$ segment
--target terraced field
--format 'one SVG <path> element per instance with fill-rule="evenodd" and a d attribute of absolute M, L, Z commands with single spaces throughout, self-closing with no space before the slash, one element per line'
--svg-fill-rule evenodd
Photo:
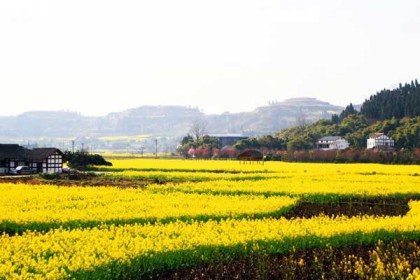
<path fill-rule="evenodd" d="M 365 164 L 307 164 L 272 162 L 261 164 L 246 164 L 235 161 L 114 160 L 112 168 L 96 168 L 104 182 L 116 182 L 109 185 L 95 186 L 87 181 L 57 185 L 54 180 L 49 181 L 5 182 L 0 184 L 0 279 L 263 279 L 354 279 L 377 278 L 418 279 L 420 275 L 419 241 L 420 237 L 420 167 Z M 118 186 L 118 180 L 123 180 L 124 186 Z M 148 182 L 139 186 L 138 181 Z"/>

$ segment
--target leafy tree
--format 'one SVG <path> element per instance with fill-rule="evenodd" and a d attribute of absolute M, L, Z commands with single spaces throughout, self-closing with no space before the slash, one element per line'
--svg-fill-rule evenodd
<path fill-rule="evenodd" d="M 181 145 L 183 145 L 187 144 L 192 143 L 194 142 L 194 138 L 189 134 L 187 136 L 183 137 L 182 142 L 181 140 Z"/>
<path fill-rule="evenodd" d="M 97 165 L 112 166 L 112 163 L 105 160 L 101 155 L 97 154 L 90 154 L 83 152 L 77 152 L 73 153 L 67 150 L 64 154 L 64 160 L 67 161 L 69 166 L 73 168 L 82 169 L 83 169 L 90 165 Z"/>
<path fill-rule="evenodd" d="M 368 127 L 368 124 L 366 118 L 362 115 L 351 114 L 343 119 L 340 125 L 340 135 L 345 135 L 345 134 L 354 132 L 360 129 L 362 129 Z"/>
<path fill-rule="evenodd" d="M 340 120 L 339 116 L 337 114 L 333 114 L 331 117 L 331 122 L 334 124 L 338 124 Z"/>
<path fill-rule="evenodd" d="M 416 79 L 415 81 L 404 85 L 400 84 L 398 88 L 391 90 L 385 89 L 373 95 L 362 104 L 361 113 L 369 119 L 381 120 L 390 119 L 393 117 L 400 119 L 406 117 L 413 117 L 420 116 L 420 87 Z"/>
<path fill-rule="evenodd" d="M 287 149 L 290 150 L 304 150 L 313 149 L 314 147 L 314 145 L 313 140 L 307 137 L 297 137 L 287 142 Z"/>
<path fill-rule="evenodd" d="M 209 158 L 213 156 L 213 152 L 214 148 L 218 148 L 220 145 L 220 140 L 216 137 L 212 137 L 208 135 L 203 135 L 197 139 L 189 134 L 183 138 L 180 144 L 177 148 L 177 150 L 182 156 L 186 158 L 191 157 L 198 157 Z"/>
<path fill-rule="evenodd" d="M 404 118 L 399 122 L 399 126 L 395 127 L 394 131 L 392 132 L 392 136 L 396 144 L 397 148 L 407 148 L 411 149 L 416 148 L 420 148 L 420 116 L 415 118 Z"/>
<path fill-rule="evenodd" d="M 266 136 L 256 137 L 252 137 L 238 141 L 232 146 L 236 149 L 242 151 L 246 149 L 264 149 L 269 151 L 285 149 L 286 148 L 286 144 L 278 137 L 270 135 L 264 135 Z"/>
<path fill-rule="evenodd" d="M 341 121 L 345 118 L 351 115 L 353 115 L 357 114 L 357 112 L 354 108 L 351 102 L 340 114 L 339 119 Z"/>

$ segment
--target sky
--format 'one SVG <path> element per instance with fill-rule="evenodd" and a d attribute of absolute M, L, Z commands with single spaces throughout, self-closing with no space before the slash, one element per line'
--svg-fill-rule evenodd
<path fill-rule="evenodd" d="M 14 115 L 33 110 L 62 110 L 78 112 L 87 116 L 98 116 L 144 105 L 181 105 L 197 107 L 207 114 L 248 111 L 272 102 L 297 97 L 313 97 L 336 105 L 359 104 L 383 88 L 392 88 L 420 77 L 420 0 L 297 0 L 293 1 L 277 0 L 176 0 L 131 1 L 87 0 L 64 1 L 60 0 L 0 1 L 0 115 Z"/>

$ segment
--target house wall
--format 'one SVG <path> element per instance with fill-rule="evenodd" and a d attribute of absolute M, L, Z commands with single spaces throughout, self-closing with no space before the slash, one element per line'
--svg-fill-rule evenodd
<path fill-rule="evenodd" d="M 54 153 L 54 154 L 50 156 L 42 162 L 42 172 L 45 173 L 62 173 L 63 161 L 62 155 L 61 155 L 58 153 Z"/>
<path fill-rule="evenodd" d="M 2 174 L 6 174 L 10 173 L 10 160 L 8 159 L 4 159 L 6 160 L 1 161 L 0 166 L 0 173 Z"/>
<path fill-rule="evenodd" d="M 341 140 L 337 140 L 335 143 L 336 150 L 337 149 L 345 149 L 349 147 L 349 143 L 344 139 L 339 139 Z"/>
<path fill-rule="evenodd" d="M 4 174 L 7 173 L 7 169 L 8 170 L 6 165 L 6 161 L 5 160 L 1 160 L 3 161 L 0 161 L 0 174 Z"/>
<path fill-rule="evenodd" d="M 332 150 L 341 149 L 345 149 L 349 147 L 349 143 L 344 139 L 338 139 L 340 140 L 332 141 L 318 141 L 318 148 L 322 150 Z"/>
<path fill-rule="evenodd" d="M 383 135 L 375 138 L 369 138 L 367 141 L 367 147 L 368 149 L 372 149 L 376 147 L 394 147 L 395 143 L 394 144 L 394 140 L 387 136 Z"/>
<path fill-rule="evenodd" d="M 375 146 L 376 141 L 375 140 L 374 138 L 369 138 L 367 141 L 367 148 L 370 149 L 374 148 Z"/>
<path fill-rule="evenodd" d="M 12 159 L 6 159 L 2 161 L 0 161 L 0 174 L 9 174 L 11 171 L 13 169 L 20 165 L 26 165 L 25 161 Z"/>

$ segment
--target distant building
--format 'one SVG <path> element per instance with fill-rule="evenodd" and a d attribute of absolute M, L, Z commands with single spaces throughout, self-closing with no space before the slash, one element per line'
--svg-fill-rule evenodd
<path fill-rule="evenodd" d="M 220 147 L 218 148 L 222 148 L 226 146 L 230 146 L 234 145 L 237 141 L 243 140 L 249 138 L 248 136 L 245 136 L 241 134 L 211 134 L 208 136 L 218 138 L 220 142 Z"/>
<path fill-rule="evenodd" d="M 342 137 L 340 136 L 328 136 L 321 138 L 317 143 L 317 148 L 323 150 L 338 150 L 345 149 L 349 147 L 349 142 Z"/>
<path fill-rule="evenodd" d="M 367 147 L 368 149 L 387 150 L 394 149 L 395 143 L 393 139 L 383 133 L 373 133 L 375 134 L 371 134 L 367 141 Z"/>
<path fill-rule="evenodd" d="M 10 173 L 12 169 L 16 168 L 18 166 L 29 166 L 33 170 L 40 173 L 61 173 L 63 166 L 63 153 L 59 149 L 53 148 L 41 148 L 27 149 L 23 147 L 16 144 L 0 144 L 0 174 L 5 174 Z"/>

